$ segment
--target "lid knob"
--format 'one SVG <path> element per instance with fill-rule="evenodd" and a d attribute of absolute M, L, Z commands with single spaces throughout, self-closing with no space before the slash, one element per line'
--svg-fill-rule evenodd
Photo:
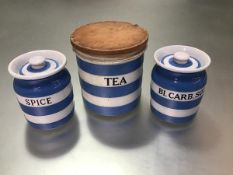
<path fill-rule="evenodd" d="M 184 52 L 180 51 L 182 52 L 175 52 L 174 55 L 174 61 L 179 64 L 186 64 L 188 62 L 189 58 L 190 57 L 188 53 Z"/>
<path fill-rule="evenodd" d="M 29 63 L 32 67 L 32 68 L 36 69 L 40 69 L 41 68 L 45 65 L 45 57 L 41 56 L 34 56 L 29 59 Z"/>

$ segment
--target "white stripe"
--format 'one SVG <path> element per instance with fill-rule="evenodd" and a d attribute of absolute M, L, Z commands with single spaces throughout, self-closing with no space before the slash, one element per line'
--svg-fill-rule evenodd
<path fill-rule="evenodd" d="M 82 94 L 85 99 L 89 102 L 95 105 L 103 107 L 115 107 L 122 106 L 128 104 L 132 102 L 138 98 L 141 92 L 141 88 L 138 88 L 137 90 L 132 93 L 129 94 L 125 96 L 110 98 L 105 98 L 92 95 L 88 93 L 82 89 Z"/>
<path fill-rule="evenodd" d="M 21 96 L 17 94 L 16 95 L 18 102 L 26 106 L 33 107 L 44 107 L 52 105 L 57 103 L 63 100 L 70 94 L 72 90 L 72 86 L 70 82 L 65 88 L 58 92 L 54 94 L 47 96 L 40 97 L 34 98 L 30 98 Z M 42 99 L 43 103 L 46 103 L 45 105 L 42 105 L 39 103 Z M 49 98 L 49 104 L 47 104 L 45 100 Z M 27 103 L 26 104 L 26 99 L 29 102 Z M 33 100 L 33 104 L 32 106 L 32 102 Z M 30 102 L 30 106 L 29 104 Z"/>
<path fill-rule="evenodd" d="M 113 87 L 113 84 L 111 84 L 107 85 L 107 82 L 106 78 L 117 78 L 118 82 L 119 81 L 124 77 L 128 85 L 129 84 L 133 82 L 139 78 L 142 74 L 142 65 L 141 67 L 132 72 L 131 72 L 127 74 L 111 76 L 99 76 L 86 72 L 80 68 L 79 69 L 79 74 L 82 80 L 83 80 L 88 83 L 96 86 L 107 87 Z M 123 86 L 127 84 L 123 84 L 121 85 L 116 85 L 119 86 Z M 114 87 L 116 86 L 115 84 Z"/>
<path fill-rule="evenodd" d="M 144 50 L 139 53 L 135 52 L 135 53 L 130 52 L 127 57 L 127 54 L 118 55 L 119 57 L 120 58 L 122 55 L 124 58 L 125 59 L 120 59 L 114 57 L 114 59 L 110 58 L 105 58 L 99 57 L 88 55 L 84 53 L 80 52 L 76 50 L 75 49 L 76 55 L 77 57 L 85 62 L 92 63 L 90 64 L 105 65 L 109 65 L 109 64 L 113 65 L 120 64 L 124 64 L 135 60 L 142 56 L 144 54 L 145 50 Z"/>
<path fill-rule="evenodd" d="M 24 113 L 26 114 L 24 114 L 26 119 L 31 122 L 33 123 L 40 124 L 47 124 L 55 122 L 60 120 L 64 118 L 68 115 L 69 115 L 72 110 L 74 106 L 73 100 L 66 108 L 56 113 L 44 116 L 35 116 Z"/>
<path fill-rule="evenodd" d="M 169 100 L 178 101 L 192 101 L 197 99 L 203 96 L 204 92 L 204 88 L 200 89 L 196 91 L 188 92 L 184 92 L 172 91 L 164 88 L 158 85 L 152 81 L 151 82 L 151 87 L 154 92 L 158 95 Z M 160 91 L 162 88 L 163 94 L 159 93 L 159 89 Z M 201 94 L 199 95 L 197 97 L 197 94 Z M 187 97 L 191 96 L 190 97 L 190 98 Z M 183 96 L 184 98 L 181 97 Z M 177 97 L 179 98 L 174 98 Z"/>
<path fill-rule="evenodd" d="M 179 110 L 168 108 L 159 104 L 152 99 L 151 98 L 151 103 L 154 109 L 155 109 L 161 113 L 172 117 L 186 117 L 191 115 L 197 112 L 198 108 L 198 106 L 195 107 L 190 109 L 183 110 Z"/>

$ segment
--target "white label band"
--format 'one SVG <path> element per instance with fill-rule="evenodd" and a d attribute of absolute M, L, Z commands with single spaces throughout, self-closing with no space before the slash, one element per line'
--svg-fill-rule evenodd
<path fill-rule="evenodd" d="M 40 124 L 47 124 L 55 122 L 60 120 L 64 118 L 70 114 L 74 107 L 74 105 L 73 100 L 66 108 L 56 113 L 44 116 L 35 116 L 24 113 L 26 114 L 24 114 L 26 119 L 31 122 L 33 123 Z"/>
<path fill-rule="evenodd" d="M 29 107 L 44 107 L 52 105 L 62 101 L 63 100 L 70 94 L 72 90 L 72 87 L 71 82 L 70 84 L 60 91 L 54 94 L 47 96 L 34 98 L 24 97 L 17 94 L 16 95 L 17 99 L 19 103 Z"/>
<path fill-rule="evenodd" d="M 82 90 L 82 92 L 83 98 L 84 98 L 89 102 L 95 105 L 102 107 L 117 107 L 125 105 L 130 103 L 137 99 L 140 95 L 141 91 L 141 88 L 138 88 L 137 90 L 132 93 L 129 94 L 124 96 L 119 97 L 109 98 L 98 97 L 88 93 L 86 91 Z"/>
<path fill-rule="evenodd" d="M 152 81 L 151 83 L 151 87 L 154 92 L 158 95 L 169 100 L 178 101 L 192 101 L 197 99 L 203 96 L 204 92 L 204 88 L 201 89 L 196 91 L 190 92 L 184 92 L 172 91 L 159 86 Z"/>
<path fill-rule="evenodd" d="M 194 108 L 183 110 L 179 110 L 168 108 L 164 106 L 163 106 L 156 102 L 152 99 L 151 98 L 151 103 L 152 107 L 161 113 L 172 117 L 185 117 L 190 116 L 196 113 L 197 111 L 199 106 L 194 107 Z"/>
<path fill-rule="evenodd" d="M 106 87 L 121 86 L 125 86 L 123 85 L 129 84 L 133 82 L 139 78 L 142 74 L 142 65 L 141 67 L 132 72 L 131 72 L 127 74 L 112 76 L 99 76 L 86 72 L 80 68 L 79 69 L 79 75 L 81 78 L 81 79 L 90 84 L 95 86 Z"/>

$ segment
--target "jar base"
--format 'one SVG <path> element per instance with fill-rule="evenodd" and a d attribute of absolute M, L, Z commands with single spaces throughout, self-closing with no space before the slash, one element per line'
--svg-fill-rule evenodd
<path fill-rule="evenodd" d="M 155 109 L 154 109 L 152 105 L 151 106 L 151 110 L 155 117 L 159 119 L 160 121 L 174 125 L 183 125 L 188 124 L 192 122 L 196 115 L 196 113 L 195 113 L 192 115 L 185 117 L 172 117 L 161 113 Z"/>
<path fill-rule="evenodd" d="M 73 109 L 67 116 L 60 120 L 56 122 L 48 124 L 39 124 L 33 123 L 29 121 L 27 121 L 30 126 L 37 129 L 46 130 L 51 130 L 56 129 L 66 124 L 74 115 L 74 107 Z"/>
<path fill-rule="evenodd" d="M 126 105 L 117 107 L 103 107 L 95 105 L 89 102 L 83 98 L 84 104 L 86 108 L 94 112 L 99 115 L 109 117 L 117 117 L 127 113 L 133 110 L 138 104 L 140 100 L 140 97 L 137 98 L 137 99 L 130 103 Z"/>

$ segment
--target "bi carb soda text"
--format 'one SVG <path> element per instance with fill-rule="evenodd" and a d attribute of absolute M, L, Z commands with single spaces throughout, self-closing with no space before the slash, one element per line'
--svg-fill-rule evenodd
<path fill-rule="evenodd" d="M 201 89 L 197 91 L 193 92 L 180 92 L 170 91 L 161 87 L 159 87 L 157 92 L 159 95 L 172 100 L 179 101 L 191 101 L 196 99 L 202 96 L 204 92 L 204 89 Z"/>

